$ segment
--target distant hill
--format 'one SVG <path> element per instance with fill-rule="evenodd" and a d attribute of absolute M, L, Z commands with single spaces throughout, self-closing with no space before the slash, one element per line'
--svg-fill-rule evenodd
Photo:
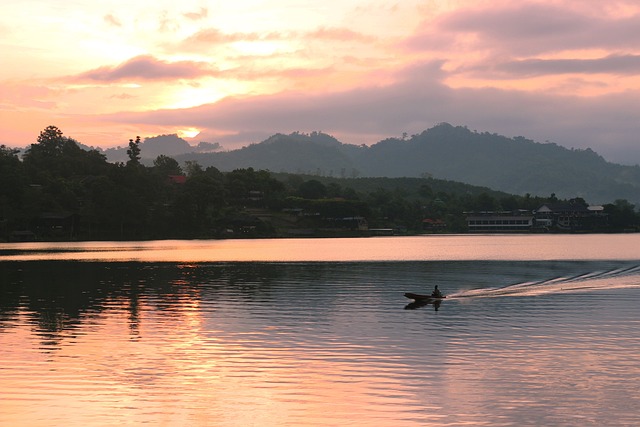
<path fill-rule="evenodd" d="M 277 134 L 262 142 L 240 149 L 226 152 L 186 154 L 175 156 L 178 161 L 195 160 L 203 166 L 214 166 L 223 171 L 250 167 L 278 172 L 303 173 L 344 178 L 363 177 L 430 177 L 461 182 L 519 195 L 548 196 L 554 193 L 560 198 L 582 197 L 590 203 L 609 203 L 621 198 L 640 205 L 640 167 L 609 163 L 591 149 L 581 150 L 568 149 L 552 143 L 538 143 L 523 137 L 510 138 L 495 134 L 475 132 L 463 127 L 444 123 L 406 139 L 389 138 L 369 147 L 344 144 L 329 135 L 314 132 L 310 134 L 294 133 L 289 135 Z"/>
<path fill-rule="evenodd" d="M 179 137 L 175 134 L 170 134 L 146 138 L 140 144 L 141 153 L 140 153 L 142 160 L 146 159 L 148 163 L 160 155 L 165 155 L 171 157 L 187 153 L 208 153 L 213 152 L 221 148 L 219 143 L 200 142 L 197 147 L 192 146 L 185 140 Z M 126 162 L 128 158 L 127 152 L 128 146 L 123 147 L 111 148 L 103 151 L 107 158 L 111 162 Z"/>
<path fill-rule="evenodd" d="M 343 144 L 329 135 L 314 132 L 310 134 L 293 133 L 289 135 L 277 134 L 258 144 L 253 144 L 238 150 L 208 154 L 186 154 L 174 157 L 179 161 L 194 160 L 204 166 L 214 166 L 223 171 L 229 171 L 240 168 L 266 169 L 275 172 L 305 173 L 319 175 L 329 174 L 333 175 L 352 174 L 355 167 L 354 158 L 351 152 L 355 146 Z"/>

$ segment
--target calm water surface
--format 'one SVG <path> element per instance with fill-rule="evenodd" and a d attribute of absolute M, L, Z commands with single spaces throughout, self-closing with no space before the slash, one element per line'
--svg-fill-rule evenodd
<path fill-rule="evenodd" d="M 240 240 L 223 241 L 99 242 L 64 244 L 0 244 L 0 426 L 98 426 L 143 425 L 186 426 L 524 426 L 638 426 L 640 417 L 640 235 L 591 235 L 587 236 L 438 236 L 361 239 Z M 431 305 L 415 307 L 402 294 L 407 291 L 428 293 L 436 283 L 449 297 L 437 309 Z"/>

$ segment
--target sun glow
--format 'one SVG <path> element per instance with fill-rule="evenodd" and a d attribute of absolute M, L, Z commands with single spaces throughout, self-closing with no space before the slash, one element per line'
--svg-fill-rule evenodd
<path fill-rule="evenodd" d="M 188 87 L 183 87 L 176 90 L 173 95 L 168 98 L 168 105 L 165 105 L 165 108 L 189 108 L 210 103 L 214 103 L 225 97 L 226 93 L 211 85 L 198 85 L 200 86 Z"/>
<path fill-rule="evenodd" d="M 233 47 L 239 52 L 244 55 L 269 56 L 283 50 L 283 44 L 269 41 L 241 41 L 239 42 L 233 43 Z"/>
<path fill-rule="evenodd" d="M 191 128 L 181 129 L 178 130 L 177 133 L 180 138 L 193 138 L 200 134 L 200 130 L 192 127 Z"/>
<path fill-rule="evenodd" d="M 534 139 L 555 139 L 559 144 L 591 146 L 610 160 L 636 164 L 629 156 L 636 146 L 639 50 L 632 40 L 640 11 L 638 0 L 602 2 L 475 0 L 411 0 L 392 2 L 352 0 L 317 2 L 248 0 L 233 2 L 186 1 L 145 3 L 114 0 L 107 2 L 74 1 L 74 7 L 63 7 L 59 1 L 31 0 L 19 2 L 4 1 L 0 23 L 2 63 L 0 74 L 0 144 L 17 147 L 29 145 L 46 125 L 54 124 L 87 145 L 109 147 L 144 131 L 152 136 L 180 130 L 185 137 L 196 132 L 231 135 L 237 145 L 255 143 L 250 135 L 264 135 L 309 126 L 368 144 L 405 130 L 418 133 L 441 121 L 501 132 L 505 117 L 512 117 L 518 133 Z M 521 100 L 521 107 L 514 112 L 509 103 L 495 103 L 495 93 Z M 545 105 L 565 105 L 566 119 L 540 117 L 553 112 Z M 416 114 L 389 114 L 390 99 Z M 475 106 L 492 104 L 493 113 L 478 114 Z M 307 103 L 308 108 L 292 110 L 292 97 Z M 203 109 L 219 116 L 214 120 L 202 120 Z M 442 108 L 423 108 L 437 98 Z M 354 113 L 352 121 L 339 116 Z M 579 122 L 592 123 L 589 131 Z"/>

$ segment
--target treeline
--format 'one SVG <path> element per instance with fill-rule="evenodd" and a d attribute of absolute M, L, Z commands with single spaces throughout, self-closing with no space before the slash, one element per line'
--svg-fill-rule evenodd
<path fill-rule="evenodd" d="M 618 199 L 625 199 L 640 205 L 640 166 L 626 166 L 610 163 L 590 149 L 580 150 L 568 149 L 552 143 L 537 143 L 523 137 L 510 138 L 496 134 L 472 131 L 465 127 L 442 123 L 421 133 L 383 140 L 370 146 L 345 144 L 322 132 L 277 134 L 259 143 L 235 150 L 206 153 L 183 154 L 175 157 L 178 161 L 195 160 L 205 166 L 213 166 L 225 171 L 249 167 L 289 173 L 305 173 L 343 178 L 354 177 L 419 177 L 428 176 L 485 187 L 513 194 L 525 194 L 548 195 L 554 192 L 560 198 L 582 197 L 594 204 L 602 204 Z"/>
<path fill-rule="evenodd" d="M 121 240 L 184 238 L 213 238 L 231 236 L 269 237 L 287 235 L 287 230 L 353 230 L 356 223 L 344 219 L 364 218 L 370 228 L 390 228 L 415 232 L 423 231 L 423 219 L 438 220 L 447 226 L 442 231 L 466 232 L 465 211 L 532 210 L 555 198 L 510 195 L 485 188 L 428 178 L 370 178 L 344 179 L 288 174 L 273 174 L 267 171 L 249 168 L 223 173 L 214 167 L 203 167 L 193 160 L 180 164 L 171 157 L 159 155 L 150 167 L 140 163 L 140 138 L 129 140 L 126 162 L 109 163 L 103 154 L 95 150 L 82 150 L 74 139 L 67 137 L 55 126 L 48 126 L 21 158 L 15 150 L 0 145 L 0 240 Z M 639 219 L 635 207 L 623 199 L 605 206 L 613 230 L 637 226 Z"/>

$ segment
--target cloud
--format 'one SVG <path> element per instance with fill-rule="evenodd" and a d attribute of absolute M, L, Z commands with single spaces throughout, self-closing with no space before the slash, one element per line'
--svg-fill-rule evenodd
<path fill-rule="evenodd" d="M 187 109 L 134 113 L 121 113 L 109 116 L 109 120 L 146 125 L 196 127 L 210 139 L 236 146 L 260 141 L 252 138 L 263 137 L 279 132 L 322 130 L 334 135 L 346 143 L 373 143 L 390 136 L 399 136 L 403 132 L 418 133 L 440 122 L 465 125 L 474 130 L 493 132 L 510 136 L 522 135 L 540 142 L 548 140 L 567 147 L 584 148 L 590 147 L 611 160 L 627 163 L 640 163 L 640 156 L 637 151 L 637 124 L 640 120 L 640 93 L 635 92 L 590 98 L 502 90 L 489 88 L 475 89 L 453 89 L 443 84 L 439 61 L 414 64 L 398 73 L 396 83 L 385 86 L 372 86 L 338 92 L 312 95 L 298 92 L 291 92 L 243 98 L 228 98 L 216 103 Z"/>
<path fill-rule="evenodd" d="M 193 12 L 183 13 L 183 16 L 187 18 L 188 19 L 195 21 L 203 19 L 208 17 L 208 9 L 204 7 L 201 7 L 198 12 Z"/>
<path fill-rule="evenodd" d="M 637 36 L 637 30 L 640 26 L 640 13 L 621 17 L 609 14 L 603 9 L 598 15 L 594 15 L 597 11 L 587 8 L 577 11 L 561 4 L 555 4 L 531 2 L 518 2 L 515 6 L 487 8 L 470 8 L 460 9 L 440 17 L 434 21 L 424 21 L 417 33 L 403 42 L 404 47 L 415 52 L 434 48 L 433 37 L 441 41 L 447 34 L 450 41 L 444 46 L 452 46 L 464 39 L 475 47 L 495 51 L 506 52 L 515 56 L 524 56 L 563 51 L 570 49 L 582 49 L 605 48 L 619 49 L 640 48 L 640 41 Z"/>
<path fill-rule="evenodd" d="M 14 82 L 6 81 L 0 83 L 0 110 L 28 110 L 33 109 L 37 110 L 50 111 L 55 110 L 58 106 L 56 99 L 60 99 L 61 91 L 50 88 L 40 82 Z"/>
<path fill-rule="evenodd" d="M 640 55 L 621 55 L 613 54 L 605 57 L 593 59 L 532 59 L 509 61 L 490 66 L 475 67 L 476 70 L 491 70 L 487 75 L 493 75 L 494 78 L 505 78 L 505 76 L 511 76 L 517 78 L 546 75 L 571 74 L 593 74 L 602 73 L 620 75 L 636 75 L 640 74 Z"/>
<path fill-rule="evenodd" d="M 521 135 L 539 141 L 549 140 L 568 147 L 592 148 L 612 160 L 639 163 L 637 125 L 640 121 L 640 38 L 640 6 L 634 1 L 609 0 L 490 1 L 458 0 L 435 6 L 436 2 L 423 2 L 424 21 L 408 35 L 419 16 L 397 23 L 410 6 L 396 4 L 396 22 L 388 19 L 393 9 L 366 15 L 370 8 L 383 7 L 383 3 L 367 4 L 362 21 L 336 13 L 331 20 L 315 19 L 278 25 L 247 25 L 246 16 L 235 15 L 244 25 L 212 28 L 214 11 L 194 6 L 177 11 L 150 10 L 144 17 L 131 20 L 141 48 L 157 53 L 135 57 L 114 66 L 85 65 L 68 78 L 65 95 L 31 93 L 30 102 L 65 99 L 51 108 L 58 114 L 83 112 L 98 96 L 116 101 L 91 110 L 96 115 L 82 117 L 89 121 L 108 120 L 110 130 L 124 128 L 129 132 L 174 132 L 178 129 L 196 128 L 210 140 L 235 146 L 259 141 L 276 132 L 324 130 L 348 143 L 373 143 L 390 136 L 420 132 L 440 122 L 465 125 L 472 129 L 514 136 Z M 168 61 L 158 52 L 183 56 L 189 52 L 206 61 Z M 125 16 L 102 13 L 98 16 L 114 29 Z M 192 108 L 154 110 L 168 106 L 201 104 L 228 94 L 238 95 Z M 20 105 L 20 93 L 0 93 L 6 105 Z M 125 102 L 131 95 L 121 93 L 128 83 L 151 83 L 131 91 L 137 99 Z M 132 47 L 127 33 L 113 55 Z M 98 116 L 115 109 L 130 108 L 131 112 Z M 52 79 L 51 89 L 61 90 L 61 79 Z M 163 34 L 151 30 L 159 25 L 171 32 Z M 108 37 L 104 46 L 116 46 Z"/>
<path fill-rule="evenodd" d="M 194 33 L 183 41 L 180 46 L 187 48 L 191 47 L 195 44 L 219 45 L 243 41 L 247 41 L 251 42 L 258 41 L 264 41 L 281 40 L 285 37 L 278 32 L 262 33 L 244 33 L 240 32 L 230 33 L 225 33 L 216 28 L 207 28 Z"/>
<path fill-rule="evenodd" d="M 322 40 L 345 41 L 353 41 L 370 43 L 376 41 L 376 37 L 368 35 L 345 28 L 333 27 L 320 27 L 313 31 L 304 34 L 304 38 L 312 40 Z"/>
<path fill-rule="evenodd" d="M 438 26 L 440 30 L 457 33 L 473 33 L 477 35 L 479 40 L 486 43 L 509 44 L 516 44 L 529 50 L 537 50 L 558 49 L 557 45 L 550 45 L 540 42 L 544 39 L 555 38 L 566 39 L 571 36 L 577 34 L 581 35 L 593 25 L 593 20 L 583 15 L 556 6 L 532 3 L 520 3 L 516 6 L 503 9 L 470 9 L 453 13 L 441 20 Z"/>
<path fill-rule="evenodd" d="M 171 13 L 167 10 L 162 10 L 159 15 L 158 20 L 158 32 L 163 33 L 174 33 L 180 29 L 180 24 Z"/>
<path fill-rule="evenodd" d="M 267 95 L 239 98 L 227 98 L 217 103 L 189 109 L 177 110 L 166 110 L 136 114 L 133 119 L 153 123 L 177 124 L 188 120 L 194 126 L 211 127 L 215 129 L 227 131 L 262 131 L 266 130 L 276 132 L 286 129 L 316 129 L 321 128 L 378 134 L 402 117 L 401 121 L 406 121 L 423 114 L 424 109 L 415 109 L 415 104 L 446 89 L 433 80 L 439 76 L 437 64 L 427 63 L 420 67 L 416 66 L 405 72 L 413 79 L 422 80 L 424 84 L 413 86 L 406 83 L 392 86 L 376 87 L 368 87 L 326 94 L 313 94 L 298 92 L 284 92 L 274 95 Z M 119 116 L 122 120 L 127 117 Z"/>
<path fill-rule="evenodd" d="M 136 96 L 129 94 L 125 93 L 121 93 L 119 94 L 115 94 L 108 97 L 111 99 L 118 99 L 122 100 L 135 99 L 136 97 Z"/>
<path fill-rule="evenodd" d="M 131 59 L 117 66 L 112 67 L 106 66 L 91 70 L 72 77 L 71 81 L 90 82 L 114 82 L 144 80 L 161 80 L 192 79 L 209 75 L 214 75 L 215 71 L 210 68 L 207 64 L 199 62 L 190 61 L 168 62 L 157 59 L 149 55 L 142 55 Z"/>
<path fill-rule="evenodd" d="M 188 49 L 194 49 L 194 45 L 207 45 L 212 46 L 221 45 L 238 42 L 283 41 L 305 41 L 322 40 L 326 41 L 355 42 L 371 43 L 377 40 L 376 36 L 371 36 L 342 27 L 319 27 L 314 30 L 303 32 L 282 32 L 274 31 L 261 33 L 245 32 L 237 32 L 229 33 L 223 32 L 216 28 L 206 28 L 198 31 L 188 37 L 179 44 L 180 47 Z"/>
<path fill-rule="evenodd" d="M 106 23 L 112 26 L 117 27 L 122 27 L 122 23 L 117 17 L 112 14 L 106 14 L 103 19 Z"/>

